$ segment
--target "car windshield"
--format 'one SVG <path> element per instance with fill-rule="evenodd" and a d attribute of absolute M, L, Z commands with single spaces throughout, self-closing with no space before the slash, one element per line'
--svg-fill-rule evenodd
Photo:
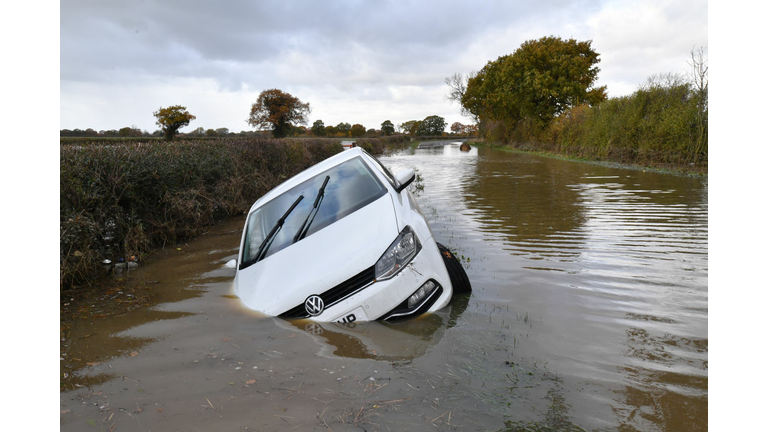
<path fill-rule="evenodd" d="M 264 239 L 285 212 L 301 195 L 305 196 L 285 220 L 284 224 L 274 237 L 265 258 L 291 245 L 310 213 L 325 179 L 329 177 L 322 199 L 305 237 L 309 236 L 367 205 L 384 195 L 387 191 L 368 166 L 361 158 L 356 157 L 319 174 L 266 203 L 250 214 L 247 222 L 242 261 L 245 266 L 253 263 L 260 246 Z"/>

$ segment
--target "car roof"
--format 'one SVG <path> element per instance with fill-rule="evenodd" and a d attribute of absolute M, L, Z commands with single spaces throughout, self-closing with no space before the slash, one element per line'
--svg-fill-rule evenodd
<path fill-rule="evenodd" d="M 364 152 L 360 147 L 355 147 L 338 153 L 308 168 L 285 181 L 262 196 L 253 204 L 249 211 L 250 214 L 257 208 L 288 191 L 293 187 L 335 166 L 359 156 L 363 156 Z M 365 157 L 361 159 L 368 163 Z"/>

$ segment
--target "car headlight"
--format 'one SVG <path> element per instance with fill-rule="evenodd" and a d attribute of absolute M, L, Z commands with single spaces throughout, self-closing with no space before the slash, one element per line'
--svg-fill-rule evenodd
<path fill-rule="evenodd" d="M 397 238 L 380 258 L 375 265 L 375 280 L 385 280 L 393 277 L 417 255 L 421 248 L 421 245 L 415 233 L 410 226 L 406 226 L 401 232 Z"/>

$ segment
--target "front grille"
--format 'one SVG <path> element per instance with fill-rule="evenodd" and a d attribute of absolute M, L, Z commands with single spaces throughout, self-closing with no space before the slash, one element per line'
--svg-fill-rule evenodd
<path fill-rule="evenodd" d="M 371 267 L 363 271 L 334 287 L 320 294 L 326 309 L 358 292 L 372 283 L 375 278 L 375 269 L 372 265 Z M 288 319 L 305 318 L 310 316 L 306 311 L 304 304 L 302 303 L 279 315 L 280 318 Z"/>

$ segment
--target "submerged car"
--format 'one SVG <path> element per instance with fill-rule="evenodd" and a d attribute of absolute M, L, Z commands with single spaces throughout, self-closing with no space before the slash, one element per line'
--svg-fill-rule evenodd
<path fill-rule="evenodd" d="M 268 315 L 289 319 L 309 318 L 316 321 L 348 323 L 358 321 L 391 320 L 416 316 L 446 307 L 455 293 L 470 291 L 469 281 L 460 263 L 447 248 L 438 244 L 414 197 L 406 188 L 415 178 L 414 169 L 407 169 L 394 174 L 377 159 L 358 147 L 337 154 L 292 177 L 257 200 L 251 208 L 246 219 L 237 260 L 229 264 L 236 268 L 234 283 L 235 293 L 247 307 Z"/>

